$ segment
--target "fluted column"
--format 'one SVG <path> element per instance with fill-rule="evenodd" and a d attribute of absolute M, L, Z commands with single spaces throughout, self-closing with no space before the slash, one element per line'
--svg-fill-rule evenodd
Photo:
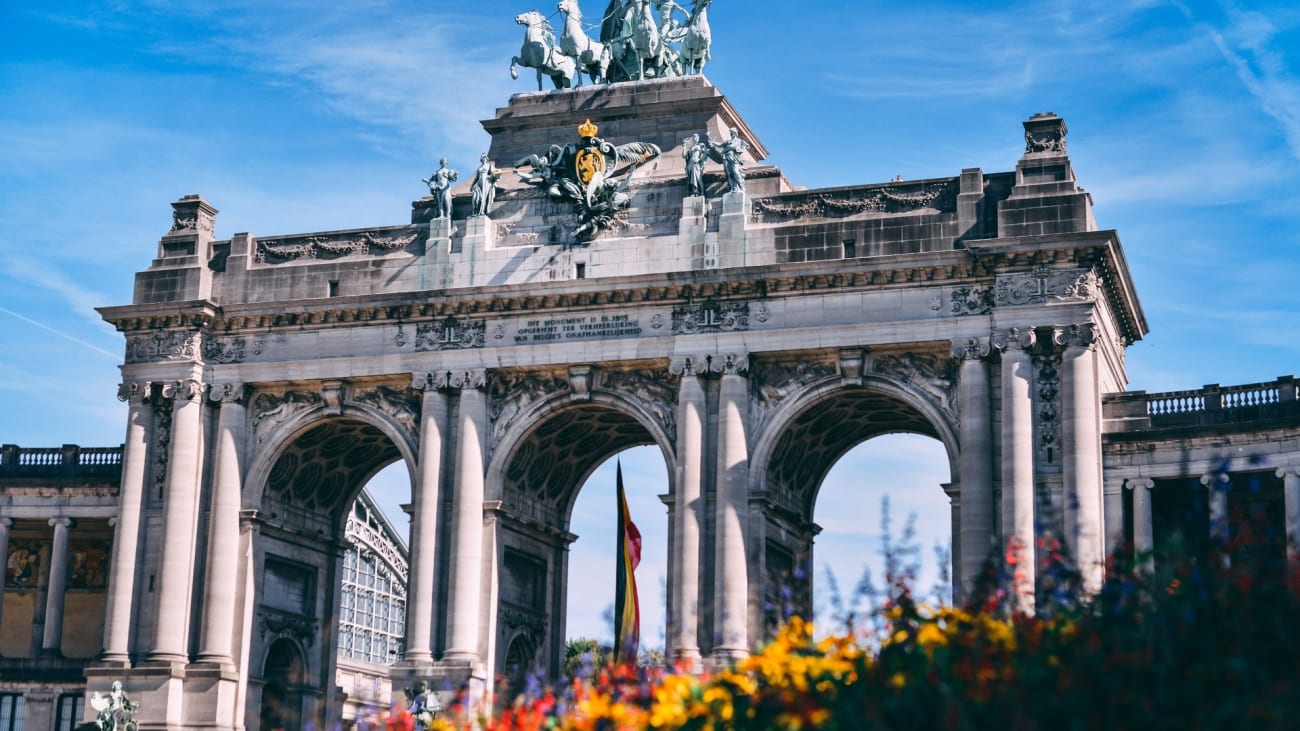
<path fill-rule="evenodd" d="M 1284 508 L 1286 523 L 1287 554 L 1289 559 L 1296 560 L 1300 555 L 1300 466 L 1290 465 L 1279 468 L 1276 472 L 1277 476 L 1284 480 Z"/>
<path fill-rule="evenodd" d="M 959 530 L 952 536 L 960 566 L 954 577 L 954 600 L 968 596 L 989 554 L 994 535 L 993 456 L 990 384 L 986 358 L 992 353 L 988 338 L 972 338 L 953 342 L 952 354 L 961 361 L 958 380 L 960 419 L 960 462 L 959 509 L 960 513 Z"/>
<path fill-rule="evenodd" d="M 0 517 L 0 557 L 4 557 L 7 562 L 8 553 L 9 531 L 13 524 L 13 520 L 7 517 Z M 0 626 L 3 626 L 2 622 L 3 616 L 3 603 L 5 583 L 7 576 L 7 571 L 0 571 Z"/>
<path fill-rule="evenodd" d="M 123 448 L 121 481 L 105 608 L 104 649 L 100 659 L 107 663 L 124 664 L 129 662 L 136 570 L 147 466 L 148 445 L 152 438 L 153 424 L 152 387 L 151 383 L 124 383 L 119 387 L 118 398 L 129 404 L 127 429 Z"/>
<path fill-rule="evenodd" d="M 450 375 L 448 387 L 460 389 L 457 412 L 456 449 L 451 567 L 451 613 L 449 619 L 448 647 L 444 655 L 445 660 L 479 662 L 479 644 L 483 535 L 484 470 L 487 411 L 485 394 L 480 390 L 486 385 L 486 371 L 478 371 Z"/>
<path fill-rule="evenodd" d="M 173 400 L 172 428 L 164 498 L 163 538 L 157 597 L 158 606 L 152 648 L 148 660 L 182 663 L 188 661 L 189 611 L 195 556 L 195 524 L 197 503 L 202 407 L 202 385 L 196 381 L 185 380 L 165 384 L 162 397 Z"/>
<path fill-rule="evenodd" d="M 1126 485 L 1132 492 L 1133 538 L 1135 557 L 1140 565 L 1149 570 L 1153 567 L 1154 532 L 1153 528 L 1151 491 L 1154 487 L 1154 480 L 1147 478 L 1128 479 Z"/>
<path fill-rule="evenodd" d="M 246 437 L 247 414 L 245 404 L 249 390 L 242 384 L 225 384 L 211 387 L 209 399 L 220 404 L 211 502 L 202 631 L 199 661 L 233 665 L 233 644 L 235 640 L 236 586 L 239 571 L 244 448 Z"/>
<path fill-rule="evenodd" d="M 715 515 L 715 640 L 713 654 L 715 660 L 727 662 L 748 656 L 748 585 L 745 524 L 748 513 L 747 497 L 749 469 L 746 436 L 746 416 L 748 404 L 748 380 L 743 374 L 749 366 L 745 355 L 722 355 L 723 362 L 718 404 L 717 435 L 717 495 Z"/>
<path fill-rule="evenodd" d="M 1017 328 L 998 335 L 997 344 L 1003 351 L 1001 370 L 1002 467 L 1001 474 L 1002 504 L 1002 530 L 1007 556 L 1016 563 L 1011 568 L 1017 608 L 1031 613 L 1035 605 L 1034 591 L 1036 574 L 1035 553 L 1034 460 L 1032 387 L 1034 381 L 1031 351 L 1037 339 L 1033 328 Z"/>
<path fill-rule="evenodd" d="M 673 567 L 674 583 L 672 590 L 671 625 L 673 633 L 669 650 L 673 661 L 689 666 L 697 666 L 700 660 L 698 631 L 701 546 L 704 433 L 706 397 L 696 370 L 697 363 L 692 357 L 671 363 L 672 372 L 680 376 L 677 412 L 677 455 L 674 521 Z"/>
<path fill-rule="evenodd" d="M 412 664 L 427 664 L 432 662 L 436 538 L 443 458 L 444 437 L 448 416 L 448 396 L 439 389 L 433 376 L 416 376 L 413 387 L 423 392 L 417 479 L 414 486 L 409 577 L 405 660 Z"/>
<path fill-rule="evenodd" d="M 1062 456 L 1066 538 L 1080 571 L 1084 592 L 1094 593 L 1100 590 L 1104 572 L 1104 533 L 1102 514 L 1103 496 L 1101 462 L 1100 395 L 1096 379 L 1095 326 L 1086 323 L 1057 329 L 1053 335 L 1056 346 L 1064 348 L 1060 370 L 1062 414 Z"/>
<path fill-rule="evenodd" d="M 74 524 L 72 519 L 65 517 L 51 518 L 48 522 L 54 529 L 48 577 L 44 627 L 41 653 L 51 655 L 60 655 L 68 568 L 69 530 Z"/>

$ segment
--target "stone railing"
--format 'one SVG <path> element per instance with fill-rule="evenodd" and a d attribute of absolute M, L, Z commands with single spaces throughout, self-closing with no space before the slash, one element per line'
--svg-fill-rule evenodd
<path fill-rule="evenodd" d="M 1294 376 L 1283 376 L 1272 382 L 1229 386 L 1211 384 L 1195 390 L 1154 393 L 1139 391 L 1106 395 L 1103 399 L 1104 431 L 1108 433 L 1179 427 L 1192 427 L 1247 423 L 1295 416 L 1300 417 L 1300 403 L 1297 399 L 1297 382 Z"/>
<path fill-rule="evenodd" d="M 10 444 L 0 446 L 0 478 L 115 478 L 120 476 L 123 447 L 85 448 L 72 444 L 68 444 L 55 448 L 25 448 Z"/>

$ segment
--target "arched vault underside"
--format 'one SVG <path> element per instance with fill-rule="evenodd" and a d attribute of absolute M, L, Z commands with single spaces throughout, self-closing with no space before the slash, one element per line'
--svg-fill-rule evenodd
<path fill-rule="evenodd" d="M 927 418 L 914 407 L 890 395 L 867 389 L 857 389 L 837 392 L 809 404 L 790 421 L 779 438 L 769 460 L 766 478 L 768 489 L 782 492 L 801 509 L 806 520 L 811 520 L 817 495 L 823 481 L 836 462 L 855 446 L 874 437 L 894 433 L 913 433 L 940 439 L 940 434 Z"/>
<path fill-rule="evenodd" d="M 344 417 L 315 423 L 291 439 L 270 469 L 263 498 L 264 507 L 272 513 L 273 518 L 296 516 L 318 516 L 342 527 L 342 519 L 356 494 L 375 473 L 402 456 L 394 442 L 374 425 Z M 274 515 L 278 507 L 287 511 L 285 516 Z"/>

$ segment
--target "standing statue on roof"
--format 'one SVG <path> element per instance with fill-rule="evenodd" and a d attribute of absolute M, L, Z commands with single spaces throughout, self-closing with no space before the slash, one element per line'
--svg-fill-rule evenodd
<path fill-rule="evenodd" d="M 701 140 L 697 133 L 683 141 L 682 151 L 685 162 L 688 196 L 705 197 L 704 168 L 705 164 L 710 155 L 709 145 Z"/>
<path fill-rule="evenodd" d="M 488 153 L 483 153 L 480 158 L 480 165 L 476 170 L 474 179 L 471 185 L 471 215 L 478 216 L 487 216 L 495 200 L 497 184 L 502 175 L 502 171 L 496 168 L 488 159 Z"/>
<path fill-rule="evenodd" d="M 723 141 L 717 141 L 709 137 L 710 157 L 724 166 L 728 183 L 728 193 L 745 192 L 744 155 L 748 150 L 749 146 L 747 142 L 740 137 L 737 128 L 732 127 L 730 131 L 730 138 Z"/>
<path fill-rule="evenodd" d="M 439 160 L 440 167 L 426 179 L 421 179 L 427 184 L 434 199 L 434 219 L 451 219 L 452 207 L 452 198 L 451 191 L 452 185 L 458 178 L 458 171 L 448 168 L 448 159 L 444 157 Z"/>

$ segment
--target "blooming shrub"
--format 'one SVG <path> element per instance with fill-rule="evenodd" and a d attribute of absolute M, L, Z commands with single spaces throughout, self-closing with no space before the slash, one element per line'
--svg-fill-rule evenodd
<path fill-rule="evenodd" d="M 1112 566 L 1105 588 L 1096 597 L 1080 597 L 1077 577 L 1054 545 L 1040 547 L 1049 559 L 1041 574 L 1039 611 L 1033 616 L 1011 612 L 1009 570 L 991 565 L 964 608 L 915 602 L 904 580 L 891 585 L 885 599 L 861 625 L 818 640 L 809 624 L 795 617 L 761 651 L 728 669 L 706 675 L 612 666 L 563 690 L 521 700 L 491 718 L 474 718 L 462 709 L 436 722 L 435 728 L 451 731 L 479 724 L 490 731 L 552 729 L 587 731 L 662 729 L 1155 729 L 1300 728 L 1300 580 L 1276 542 L 1263 550 L 1246 530 L 1233 545 L 1215 545 L 1178 561 L 1163 557 L 1152 571 L 1147 557 Z"/>

